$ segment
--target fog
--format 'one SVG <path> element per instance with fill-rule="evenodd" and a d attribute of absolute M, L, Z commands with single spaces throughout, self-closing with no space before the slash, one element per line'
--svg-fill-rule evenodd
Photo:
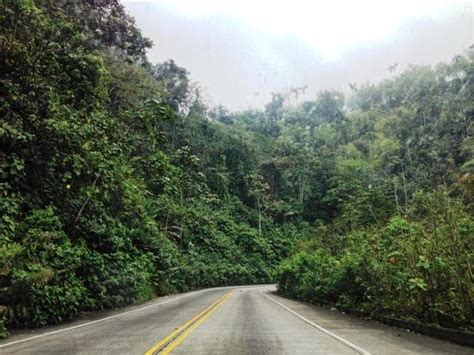
<path fill-rule="evenodd" d="M 232 109 L 242 109 L 252 107 L 262 107 L 270 98 L 272 92 L 288 92 L 292 88 L 308 85 L 304 98 L 309 99 L 322 89 L 335 89 L 347 91 L 349 83 L 375 82 L 396 74 L 389 72 L 388 67 L 397 63 L 397 73 L 411 64 L 432 65 L 442 61 L 449 61 L 457 54 L 461 54 L 474 42 L 473 17 L 473 6 L 471 2 L 412 2 L 416 7 L 408 2 L 378 2 L 363 2 L 360 8 L 348 7 L 352 2 L 339 2 L 332 6 L 314 5 L 310 8 L 300 2 L 277 2 L 279 6 L 257 7 L 250 2 L 176 1 L 124 2 L 125 6 L 145 35 L 153 40 L 155 46 L 147 53 L 151 62 L 161 62 L 170 58 L 190 71 L 192 79 L 199 83 L 210 104 L 221 104 Z"/>

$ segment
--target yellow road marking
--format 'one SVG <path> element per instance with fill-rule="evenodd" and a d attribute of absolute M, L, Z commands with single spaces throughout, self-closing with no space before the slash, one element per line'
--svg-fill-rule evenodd
<path fill-rule="evenodd" d="M 201 324 L 221 305 L 229 298 L 234 291 L 230 291 L 222 297 L 201 312 L 181 326 L 164 338 L 157 343 L 143 354 L 150 355 L 154 354 L 158 352 L 161 354 L 168 354 L 175 348 L 185 340 L 189 334 Z"/>

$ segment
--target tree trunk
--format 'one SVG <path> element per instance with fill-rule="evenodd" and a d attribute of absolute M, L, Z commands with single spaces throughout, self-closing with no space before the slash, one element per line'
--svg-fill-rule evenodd
<path fill-rule="evenodd" d="M 257 198 L 258 217 L 258 224 L 259 234 L 263 233 L 262 232 L 262 218 L 261 213 L 260 200 L 261 199 Z"/>

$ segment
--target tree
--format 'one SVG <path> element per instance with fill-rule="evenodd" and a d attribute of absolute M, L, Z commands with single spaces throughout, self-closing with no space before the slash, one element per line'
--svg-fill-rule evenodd
<path fill-rule="evenodd" d="M 260 174 L 253 173 L 248 176 L 249 192 L 250 196 L 252 196 L 255 200 L 256 205 L 258 214 L 258 228 L 259 234 L 262 234 L 262 216 L 265 211 L 268 207 L 269 196 L 268 195 L 269 185 L 263 181 L 263 178 Z"/>
<path fill-rule="evenodd" d="M 86 45 L 90 50 L 99 49 L 117 49 L 119 54 L 125 59 L 130 62 L 139 61 L 143 64 L 147 62 L 146 55 L 146 50 L 152 47 L 152 40 L 142 36 L 141 31 L 137 28 L 134 20 L 125 10 L 118 0 L 92 0 L 74 1 L 62 0 L 58 1 L 50 0 L 38 0 L 34 3 L 52 15 L 59 18 L 67 17 L 67 20 L 72 22 L 80 32 L 87 36 Z"/>
<path fill-rule="evenodd" d="M 163 63 L 155 65 L 150 68 L 153 77 L 164 86 L 165 94 L 164 102 L 168 104 L 177 111 L 183 110 L 187 99 L 190 94 L 190 84 L 188 76 L 188 71 L 185 69 L 176 65 L 174 61 L 171 59 Z"/>

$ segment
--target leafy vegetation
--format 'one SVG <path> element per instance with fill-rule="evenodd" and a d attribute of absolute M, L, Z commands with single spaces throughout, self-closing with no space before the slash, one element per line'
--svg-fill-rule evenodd
<path fill-rule="evenodd" d="M 313 143 L 323 145 L 313 150 L 323 161 L 328 159 L 325 167 L 324 192 L 319 200 L 330 214 L 324 223 L 315 223 L 311 237 L 301 241 L 293 256 L 281 264 L 278 279 L 279 291 L 289 296 L 320 304 L 335 305 L 343 309 L 362 311 L 373 315 L 392 316 L 455 328 L 472 328 L 474 289 L 472 268 L 474 239 L 473 206 L 473 143 L 472 139 L 474 110 L 474 55 L 472 49 L 464 56 L 457 56 L 451 64 L 440 64 L 436 68 L 414 67 L 379 84 L 362 87 L 350 99 L 351 110 L 340 123 L 327 121 L 319 124 L 313 134 Z"/>
<path fill-rule="evenodd" d="M 0 4 L 0 82 L 1 142 L 0 309 L 4 322 L 0 322 L 0 334 L 6 327 L 37 326 L 72 318 L 82 311 L 121 306 L 162 294 L 216 285 L 263 283 L 276 280 L 281 293 L 313 302 L 416 319 L 452 327 L 473 327 L 473 177 L 474 55 L 472 51 L 436 68 L 414 67 L 379 84 L 363 86 L 346 99 L 340 92 L 320 92 L 315 100 L 289 106 L 287 95 L 276 94 L 264 110 L 231 113 L 222 107 L 209 108 L 202 100 L 198 87 L 189 80 L 187 71 L 172 61 L 152 65 L 145 56 L 150 44 L 116 0 L 96 1 L 3 0 Z"/>

